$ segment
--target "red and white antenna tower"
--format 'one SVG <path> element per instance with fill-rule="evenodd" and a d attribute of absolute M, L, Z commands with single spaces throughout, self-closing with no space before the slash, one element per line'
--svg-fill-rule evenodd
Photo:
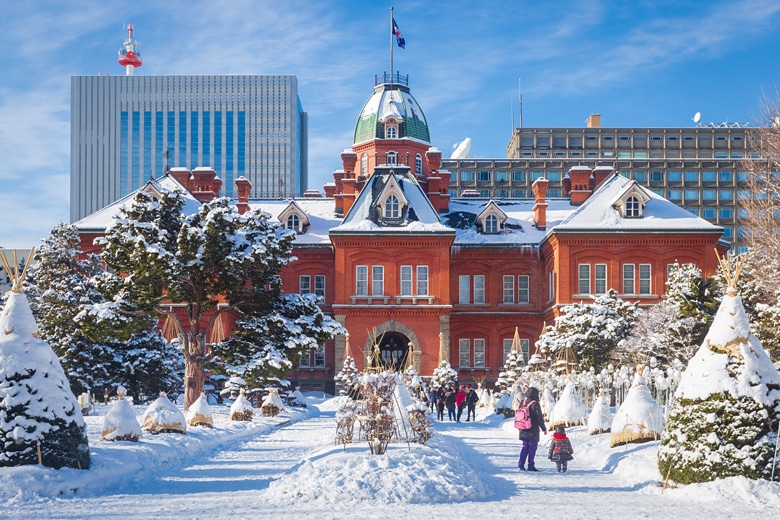
<path fill-rule="evenodd" d="M 127 30 L 127 36 L 124 41 L 123 46 L 119 51 L 118 63 L 126 68 L 126 76 L 132 76 L 133 74 L 134 68 L 143 66 L 140 54 L 136 52 L 136 48 L 137 44 L 133 37 L 133 25 L 128 23 Z"/>

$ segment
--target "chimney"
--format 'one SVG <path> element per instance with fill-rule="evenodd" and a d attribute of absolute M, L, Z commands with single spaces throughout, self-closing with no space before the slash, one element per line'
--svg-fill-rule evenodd
<path fill-rule="evenodd" d="M 177 182 L 189 191 L 192 191 L 192 178 L 191 173 L 188 169 L 180 167 L 175 167 L 169 169 L 169 175 L 175 178 Z"/>
<path fill-rule="evenodd" d="M 594 179 L 595 183 L 594 189 L 600 185 L 604 180 L 612 175 L 615 171 L 613 167 L 609 166 L 597 166 L 593 172 Z"/>
<path fill-rule="evenodd" d="M 592 192 L 591 185 L 590 187 L 592 171 L 588 166 L 574 166 L 569 171 L 569 177 L 571 181 L 571 189 L 569 193 L 570 199 L 572 205 L 580 205 L 585 202 Z"/>
<path fill-rule="evenodd" d="M 435 147 L 431 147 L 425 153 L 429 174 L 433 175 L 437 173 L 441 169 L 442 152 Z M 416 172 L 418 176 L 422 176 L 423 172 Z"/>
<path fill-rule="evenodd" d="M 345 149 L 341 154 L 341 158 L 343 166 L 344 171 L 347 177 L 353 177 L 349 174 L 355 173 L 355 168 L 357 161 L 357 154 L 353 151 L 349 149 Z"/>
<path fill-rule="evenodd" d="M 190 190 L 194 197 L 201 202 L 209 202 L 218 196 L 221 188 L 222 182 L 216 175 L 215 171 L 208 167 L 198 167 L 193 170 L 192 175 L 192 188 Z"/>
<path fill-rule="evenodd" d="M 235 180 L 236 191 L 238 195 L 238 202 L 236 205 L 239 214 L 243 214 L 250 210 L 248 200 L 252 185 L 250 181 L 241 175 L 240 177 Z"/>
<path fill-rule="evenodd" d="M 600 114 L 591 114 L 586 121 L 587 127 L 588 128 L 599 128 L 601 127 L 601 123 Z"/>
<path fill-rule="evenodd" d="M 535 204 L 533 208 L 534 214 L 534 221 L 537 229 L 544 230 L 546 229 L 546 210 L 548 206 L 546 202 L 546 194 L 549 183 L 547 179 L 542 177 L 535 181 L 532 186 L 535 200 Z"/>

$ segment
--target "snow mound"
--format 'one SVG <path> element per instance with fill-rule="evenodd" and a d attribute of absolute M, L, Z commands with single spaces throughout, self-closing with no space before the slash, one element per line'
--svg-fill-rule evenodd
<path fill-rule="evenodd" d="M 413 504 L 436 503 L 440 504 L 482 500 L 493 494 L 479 478 L 480 473 L 467 465 L 462 459 L 455 448 L 440 436 L 434 436 L 426 445 L 399 443 L 390 444 L 384 456 L 371 456 L 366 443 L 354 443 L 346 448 L 329 446 L 313 453 L 289 473 L 271 484 L 264 494 L 267 499 L 289 502 L 293 500 L 338 504 L 370 501 L 379 504 Z"/>

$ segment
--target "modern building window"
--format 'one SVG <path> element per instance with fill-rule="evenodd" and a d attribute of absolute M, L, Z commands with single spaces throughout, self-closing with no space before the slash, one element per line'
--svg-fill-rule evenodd
<path fill-rule="evenodd" d="M 719 218 L 722 219 L 732 219 L 734 215 L 733 208 L 720 208 L 719 211 Z"/>
<path fill-rule="evenodd" d="M 682 180 L 682 172 L 680 171 L 669 171 L 667 175 L 667 178 L 669 182 L 681 182 Z"/>
<path fill-rule="evenodd" d="M 728 239 L 733 238 L 733 227 L 729 226 L 724 226 L 723 237 Z"/>
<path fill-rule="evenodd" d="M 485 275 L 474 275 L 474 303 L 485 303 Z"/>
<path fill-rule="evenodd" d="M 530 299 L 530 279 L 528 275 L 518 275 L 518 303 L 529 303 Z"/>
<path fill-rule="evenodd" d="M 733 172 L 731 171 L 720 171 L 718 176 L 720 182 L 725 182 L 729 183 L 733 181 Z"/>
<path fill-rule="evenodd" d="M 713 201 L 717 200 L 717 191 L 714 189 L 706 189 L 702 190 L 702 200 L 705 201 Z"/>
<path fill-rule="evenodd" d="M 398 198 L 392 194 L 386 198 L 384 206 L 384 217 L 388 219 L 398 219 L 400 216 L 400 206 Z"/>
<path fill-rule="evenodd" d="M 538 171 L 531 171 L 530 174 L 530 178 L 531 182 L 533 182 L 539 179 L 544 177 L 544 171 L 540 171 L 536 170 Z"/>
<path fill-rule="evenodd" d="M 485 339 L 481 338 L 474 338 L 474 356 L 473 367 L 485 367 L 486 351 L 486 344 Z"/>
<path fill-rule="evenodd" d="M 464 367 L 470 366 L 470 339 L 459 339 L 459 366 Z"/>
<path fill-rule="evenodd" d="M 477 181 L 482 182 L 489 182 L 491 179 L 491 171 L 478 171 L 477 174 Z"/>
<path fill-rule="evenodd" d="M 684 190 L 684 200 L 687 202 L 698 202 L 699 198 L 699 190 L 691 189 L 688 189 Z"/>
<path fill-rule="evenodd" d="M 671 201 L 681 201 L 682 199 L 682 190 L 676 189 L 669 189 L 667 192 L 667 198 Z"/>
<path fill-rule="evenodd" d="M 590 264 L 578 264 L 578 294 L 590 294 Z"/>
<path fill-rule="evenodd" d="M 460 172 L 460 178 L 461 182 L 473 182 L 474 180 L 474 171 L 473 171 L 464 170 Z"/>
<path fill-rule="evenodd" d="M 651 295 L 651 264 L 639 264 L 639 294 L 644 295 Z"/>
<path fill-rule="evenodd" d="M 512 189 L 511 194 L 512 198 L 526 198 L 526 190 L 520 189 Z"/>
<path fill-rule="evenodd" d="M 692 214 L 698 216 L 699 216 L 699 209 L 697 208 L 687 208 L 687 211 Z"/>
<path fill-rule="evenodd" d="M 524 171 L 512 171 L 512 182 L 525 182 L 526 180 L 526 172 Z"/>
<path fill-rule="evenodd" d="M 635 171 L 633 174 L 633 178 L 638 182 L 647 182 L 647 172 L 645 171 Z"/>
<path fill-rule="evenodd" d="M 686 184 L 698 184 L 699 180 L 699 172 L 697 171 L 685 171 L 684 177 Z"/>
<path fill-rule="evenodd" d="M 361 296 L 368 296 L 368 266 L 356 266 L 356 295 Z"/>
<path fill-rule="evenodd" d="M 722 201 L 729 201 L 733 200 L 733 190 L 729 189 L 723 189 L 719 190 L 719 200 Z"/>
<path fill-rule="evenodd" d="M 400 292 L 401 296 L 412 296 L 412 289 L 413 285 L 412 274 L 412 266 L 400 266 L 401 281 L 401 285 Z"/>
<path fill-rule="evenodd" d="M 372 296 L 380 296 L 384 295 L 384 266 L 372 266 Z"/>
<path fill-rule="evenodd" d="M 635 294 L 635 266 L 632 264 L 623 264 L 623 294 Z"/>
<path fill-rule="evenodd" d="M 717 178 L 717 173 L 714 171 L 703 171 L 701 175 L 702 179 L 702 182 L 716 182 Z"/>
<path fill-rule="evenodd" d="M 470 303 L 471 292 L 470 289 L 470 277 L 467 275 L 459 275 L 459 304 L 466 304 Z"/>
<path fill-rule="evenodd" d="M 712 208 L 706 207 L 708 208 L 703 208 L 702 215 L 703 218 L 708 219 L 715 219 L 716 217 L 716 208 Z"/>
<path fill-rule="evenodd" d="M 495 181 L 498 182 L 508 182 L 509 180 L 509 172 L 507 171 L 496 171 L 495 174 Z"/>
<path fill-rule="evenodd" d="M 417 266 L 417 296 L 427 296 L 429 292 L 428 266 Z"/>
<path fill-rule="evenodd" d="M 595 294 L 603 294 L 607 292 L 607 264 L 595 264 L 594 269 Z"/>
<path fill-rule="evenodd" d="M 663 171 L 651 171 L 650 174 L 650 181 L 653 182 L 663 182 L 664 178 Z"/>
<path fill-rule="evenodd" d="M 546 176 L 547 179 L 552 182 L 560 182 L 561 178 L 561 172 L 559 171 L 547 171 Z"/>
<path fill-rule="evenodd" d="M 503 279 L 503 303 L 508 304 L 514 303 L 514 276 L 510 275 L 504 275 L 502 281 Z"/>

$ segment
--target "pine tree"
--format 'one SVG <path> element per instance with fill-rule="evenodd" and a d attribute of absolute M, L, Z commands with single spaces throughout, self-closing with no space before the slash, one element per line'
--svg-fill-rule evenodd
<path fill-rule="evenodd" d="M 434 386 L 443 387 L 441 386 L 449 387 L 454 385 L 457 379 L 457 372 L 453 369 L 448 361 L 442 360 L 437 368 L 433 372 L 431 383 Z"/>
<path fill-rule="evenodd" d="M 344 362 L 342 369 L 334 378 L 336 385 L 339 390 L 339 395 L 348 395 L 360 378 L 360 372 L 357 370 L 353 356 L 347 356 Z"/>
<path fill-rule="evenodd" d="M 56 468 L 67 467 L 89 469 L 90 459 L 86 427 L 77 400 L 71 391 L 65 374 L 54 352 L 44 341 L 37 337 L 37 327 L 26 297 L 17 286 L 14 292 L 10 293 L 0 316 L 0 466 L 14 466 L 41 463 L 45 466 Z"/>
<path fill-rule="evenodd" d="M 607 293 L 597 296 L 593 303 L 577 303 L 563 307 L 561 316 L 556 317 L 554 325 L 548 325 L 536 344 L 548 357 L 552 357 L 565 348 L 571 349 L 583 369 L 595 368 L 600 369 L 608 364 L 619 342 L 628 336 L 633 325 L 637 318 L 637 308 L 636 304 L 623 301 L 611 288 Z"/>

